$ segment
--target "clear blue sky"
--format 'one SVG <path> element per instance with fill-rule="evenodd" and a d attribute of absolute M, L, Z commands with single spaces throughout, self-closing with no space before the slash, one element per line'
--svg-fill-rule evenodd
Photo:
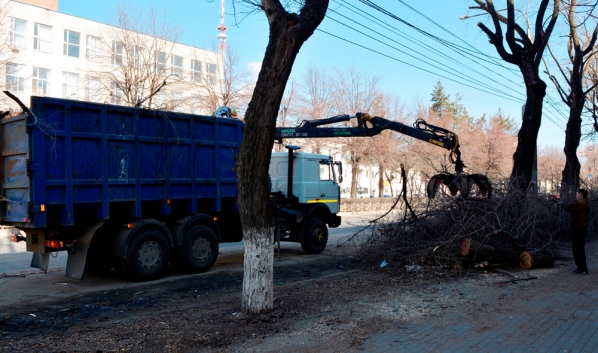
<path fill-rule="evenodd" d="M 397 95 L 408 105 L 414 105 L 416 101 L 428 103 L 435 83 L 440 80 L 452 98 L 458 93 L 463 97 L 462 102 L 470 114 L 477 118 L 483 114 L 494 115 L 499 108 L 519 121 L 525 92 L 521 77 L 515 67 L 500 60 L 494 49 L 476 25 L 477 21 L 485 21 L 483 17 L 475 17 L 469 20 L 459 20 L 460 16 L 468 14 L 468 7 L 474 1 L 460 0 L 433 0 L 429 1 L 401 0 L 373 1 L 387 10 L 386 14 L 366 6 L 356 0 L 331 0 L 328 15 L 319 28 L 301 49 L 293 70 L 293 76 L 299 79 L 309 63 L 320 67 L 345 69 L 351 66 L 358 70 L 381 76 L 384 91 Z M 69 14 L 113 24 L 118 5 L 139 7 L 152 4 L 159 13 L 168 13 L 172 24 L 179 26 L 183 32 L 180 42 L 210 49 L 214 48 L 220 16 L 220 0 L 105 0 L 101 1 L 59 0 L 59 11 Z M 248 16 L 236 14 L 240 23 L 236 24 L 231 1 L 226 0 L 226 19 L 228 43 L 237 49 L 245 63 L 262 61 L 268 38 L 268 24 L 264 14 L 258 13 Z M 553 145 L 561 149 L 564 142 L 564 126 L 568 111 L 560 101 L 551 84 L 547 81 L 552 104 L 547 104 L 539 138 L 540 146 Z M 451 42 L 448 47 L 438 40 Z M 464 51 L 472 54 L 465 56 L 458 53 Z M 452 44 L 462 48 L 451 49 Z M 435 39 L 428 34 L 439 37 Z"/>

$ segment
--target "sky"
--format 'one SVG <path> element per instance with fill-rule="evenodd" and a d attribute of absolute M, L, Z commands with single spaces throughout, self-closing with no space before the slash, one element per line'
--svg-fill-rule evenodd
<path fill-rule="evenodd" d="M 329 71 L 353 69 L 380 77 L 382 90 L 398 97 L 408 107 L 418 103 L 430 104 L 431 93 L 439 79 L 452 99 L 459 93 L 466 110 L 475 118 L 494 115 L 500 108 L 519 123 L 525 96 L 525 91 L 521 76 L 516 67 L 500 60 L 494 48 L 477 26 L 477 21 L 488 22 L 485 15 L 463 20 L 459 17 L 480 13 L 467 8 L 474 2 L 466 0 L 434 0 L 426 1 L 404 0 L 377 0 L 378 8 L 367 6 L 365 0 L 331 0 L 327 16 L 313 35 L 302 47 L 295 62 L 291 78 L 299 81 L 308 66 L 312 65 Z M 110 24 L 115 23 L 117 6 L 134 7 L 153 5 L 158 14 L 167 14 L 171 24 L 179 27 L 182 32 L 179 42 L 207 49 L 214 49 L 220 20 L 220 0 L 104 0 L 100 1 L 59 0 L 59 11 L 65 13 Z M 228 44 L 238 50 L 242 62 L 249 67 L 260 67 L 268 40 L 268 23 L 264 14 L 259 12 L 249 15 L 239 13 L 237 4 L 237 15 L 231 1 L 225 0 L 225 23 L 227 27 Z M 549 88 L 538 142 L 540 147 L 554 146 L 560 150 L 564 143 L 564 129 L 568 112 L 550 82 L 546 79 Z"/>

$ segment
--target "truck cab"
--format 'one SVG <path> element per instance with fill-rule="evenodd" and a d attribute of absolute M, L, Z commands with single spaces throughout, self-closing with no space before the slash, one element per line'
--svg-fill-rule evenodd
<path fill-rule="evenodd" d="M 340 193 L 338 178 L 340 175 L 338 166 L 340 162 L 333 162 L 332 157 L 322 154 L 318 154 L 299 152 L 295 152 L 293 160 L 293 174 L 292 178 L 293 184 L 293 193 L 300 204 L 319 203 L 327 205 L 331 213 L 337 214 L 340 209 L 339 201 Z M 288 184 L 288 154 L 284 152 L 274 152 L 271 157 L 269 173 L 272 183 L 272 192 L 282 192 L 287 198 Z"/>
<path fill-rule="evenodd" d="M 276 152 L 272 154 L 269 169 L 271 184 L 271 202 L 278 211 L 277 224 L 278 229 L 281 233 L 281 240 L 300 242 L 304 250 L 309 253 L 319 253 L 324 250 L 327 242 L 328 234 L 327 226 L 335 228 L 341 224 L 341 218 L 337 214 L 340 210 L 340 189 L 339 184 L 342 180 L 342 166 L 341 162 L 334 161 L 332 157 L 327 155 L 301 152 L 294 152 L 298 147 L 288 146 L 289 152 Z"/>

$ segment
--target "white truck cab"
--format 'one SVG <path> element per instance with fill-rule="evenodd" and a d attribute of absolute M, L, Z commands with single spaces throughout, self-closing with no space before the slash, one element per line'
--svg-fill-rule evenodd
<path fill-rule="evenodd" d="M 293 184 L 293 193 L 300 204 L 321 203 L 326 204 L 332 213 L 338 213 L 340 209 L 339 201 L 340 193 L 338 178 L 341 177 L 341 168 L 339 162 L 333 162 L 332 157 L 322 154 L 318 154 L 299 152 L 295 152 L 293 160 L 293 174 L 292 178 Z M 272 192 L 281 192 L 288 197 L 287 193 L 288 189 L 288 153 L 284 152 L 274 152 L 271 157 L 269 172 L 272 183 Z"/>
<path fill-rule="evenodd" d="M 340 211 L 340 189 L 339 184 L 342 180 L 342 164 L 333 160 L 331 156 L 326 155 L 300 152 L 294 152 L 300 148 L 293 146 L 287 146 L 288 152 L 276 152 L 272 154 L 269 169 L 271 184 L 270 200 L 275 210 L 278 231 L 281 235 L 281 240 L 299 242 L 307 253 L 319 253 L 323 251 L 326 245 L 328 237 L 327 227 L 338 227 L 341 223 L 341 217 L 336 214 Z"/>

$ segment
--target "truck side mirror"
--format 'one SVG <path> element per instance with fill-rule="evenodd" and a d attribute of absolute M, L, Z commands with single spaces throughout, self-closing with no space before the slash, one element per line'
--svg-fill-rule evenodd
<path fill-rule="evenodd" d="M 342 168 L 342 162 L 338 161 L 334 162 L 334 163 L 338 168 L 339 176 L 338 178 L 339 184 L 343 182 L 343 178 L 342 173 L 343 175 Z"/>

